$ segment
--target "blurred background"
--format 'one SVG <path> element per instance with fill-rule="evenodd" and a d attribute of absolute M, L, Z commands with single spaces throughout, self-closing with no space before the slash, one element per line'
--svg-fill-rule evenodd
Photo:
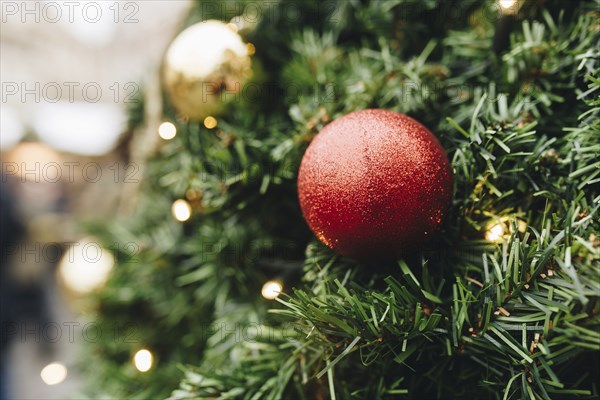
<path fill-rule="evenodd" d="M 2 103 L 0 113 L 0 318 L 1 338 L 0 399 L 170 398 L 177 399 L 244 396 L 255 398 L 315 398 L 342 398 L 374 398 L 411 393 L 412 398 L 497 398 L 503 389 L 506 396 L 548 398 L 548 393 L 598 396 L 592 359 L 598 354 L 596 269 L 592 268 L 598 241 L 591 221 L 597 192 L 586 187 L 598 183 L 594 125 L 597 54 L 588 49 L 597 41 L 598 1 L 520 0 L 356 0 L 288 2 L 284 0 L 28 1 L 0 0 L 0 72 Z M 295 176 L 305 148 L 322 127 L 344 113 L 374 106 L 409 114 L 437 133 L 455 166 L 455 206 L 443 234 L 400 265 L 404 284 L 383 277 L 401 271 L 382 261 L 381 271 L 361 270 L 359 263 L 339 257 L 317 241 L 302 217 Z M 487 259 L 513 273 L 514 282 L 488 280 Z M 543 232 L 537 250 L 518 235 L 536 227 Z M 564 264 L 538 265 L 538 254 L 549 255 L 564 253 Z M 520 271 L 505 259 L 507 250 L 528 256 Z M 546 283 L 533 286 L 525 303 L 512 289 L 527 289 L 537 273 Z M 542 360 L 543 374 L 529 368 L 527 350 Z M 495 285 L 496 301 L 483 294 L 488 281 Z M 273 301 L 287 289 L 294 303 Z M 398 329 L 396 315 L 403 315 L 409 330 Z M 424 271 L 421 285 L 409 270 Z M 346 286 L 360 295 L 348 302 Z M 565 376 L 565 391 L 553 371 Z M 555 352 L 543 359 L 538 347 Z M 418 361 L 416 369 L 407 364 L 408 356 Z M 514 320 L 523 324 L 505 333 Z M 493 326 L 498 340 L 485 333 Z M 571 233 L 578 242 L 572 253 Z"/>
<path fill-rule="evenodd" d="M 1 399 L 62 399 L 77 393 L 81 385 L 76 362 L 79 347 L 83 340 L 93 340 L 100 333 L 92 321 L 85 323 L 85 293 L 103 284 L 115 262 L 110 249 L 102 248 L 94 238 L 86 237 L 80 226 L 81 221 L 112 216 L 130 205 L 141 179 L 141 168 L 129 151 L 133 134 L 127 124 L 127 108 L 141 106 L 141 90 L 157 90 L 160 62 L 190 6 L 190 1 L 138 1 L 60 2 L 50 1 L 1 1 L 0 67 L 2 86 L 0 142 L 2 168 L 1 207 L 2 260 L 1 265 L 1 312 L 2 344 Z M 152 135 L 141 135 L 134 147 L 142 150 L 154 140 Z M 156 126 L 145 126 L 144 130 L 156 134 Z"/>

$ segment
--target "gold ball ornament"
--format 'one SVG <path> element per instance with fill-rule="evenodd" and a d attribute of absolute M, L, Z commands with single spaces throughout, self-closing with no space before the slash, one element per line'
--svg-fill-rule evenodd
<path fill-rule="evenodd" d="M 190 26 L 177 36 L 166 52 L 163 69 L 163 84 L 171 102 L 178 112 L 193 120 L 202 120 L 207 116 L 219 114 L 227 104 L 235 99 L 239 99 L 244 85 L 252 75 L 252 64 L 248 47 L 232 26 L 216 20 L 208 20 Z"/>

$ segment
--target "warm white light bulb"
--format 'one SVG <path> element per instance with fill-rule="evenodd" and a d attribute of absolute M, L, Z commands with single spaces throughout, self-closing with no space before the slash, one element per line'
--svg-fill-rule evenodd
<path fill-rule="evenodd" d="M 513 6 L 516 2 L 518 0 L 499 0 L 499 3 L 502 8 L 509 8 Z"/>
<path fill-rule="evenodd" d="M 45 384 L 50 385 L 55 385 L 60 383 L 64 381 L 67 376 L 67 370 L 65 366 L 59 363 L 51 363 L 42 369 L 40 374 L 41 378 Z"/>
<path fill-rule="evenodd" d="M 173 139 L 176 135 L 177 131 L 176 127 L 173 123 L 169 122 L 164 122 L 159 126 L 158 131 L 159 135 L 162 139 L 167 140 Z"/>
<path fill-rule="evenodd" d="M 173 203 L 172 208 L 172 214 L 175 219 L 181 222 L 187 221 L 190 218 L 192 210 L 190 204 L 186 201 L 182 199 L 178 199 Z"/>
<path fill-rule="evenodd" d="M 204 126 L 208 129 L 212 129 L 216 127 L 218 123 L 217 119 L 212 116 L 207 116 L 204 120 L 203 122 Z"/>
<path fill-rule="evenodd" d="M 517 2 L 517 0 L 499 0 L 499 3 L 500 7 L 504 10 L 508 10 L 512 8 Z"/>
<path fill-rule="evenodd" d="M 141 349 L 135 354 L 133 359 L 134 365 L 140 372 L 146 372 L 151 369 L 153 362 L 153 355 L 149 350 L 145 349 Z"/>
<path fill-rule="evenodd" d="M 283 289 L 281 282 L 272 280 L 273 281 L 267 281 L 263 286 L 261 292 L 262 296 L 266 299 L 271 300 L 276 299 Z"/>
<path fill-rule="evenodd" d="M 501 223 L 497 223 L 489 227 L 485 234 L 486 239 L 490 241 L 497 242 L 501 241 L 505 233 L 504 225 Z"/>
<path fill-rule="evenodd" d="M 110 273 L 114 266 L 115 260 L 111 252 L 106 249 L 101 247 L 98 240 L 91 237 L 89 237 L 73 244 L 62 257 L 58 266 L 58 274 L 67 287 L 72 290 L 79 293 L 87 293 L 102 286 L 108 280 Z"/>

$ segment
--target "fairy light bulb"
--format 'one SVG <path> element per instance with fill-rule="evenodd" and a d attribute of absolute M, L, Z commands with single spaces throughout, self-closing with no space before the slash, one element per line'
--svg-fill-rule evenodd
<path fill-rule="evenodd" d="M 516 4 L 517 0 L 499 0 L 499 4 L 501 8 L 506 9 L 508 9 L 512 7 Z"/>
<path fill-rule="evenodd" d="M 518 0 L 499 0 L 498 3 L 500 7 L 500 12 L 503 14 L 515 14 L 517 11 L 518 6 L 517 1 Z"/>
<path fill-rule="evenodd" d="M 504 225 L 501 223 L 497 223 L 490 225 L 490 226 L 485 233 L 485 238 L 489 241 L 495 242 L 499 242 L 502 241 L 505 231 Z"/>
<path fill-rule="evenodd" d="M 158 131 L 160 137 L 165 140 L 169 140 L 173 139 L 176 135 L 177 131 L 176 127 L 173 123 L 169 122 L 164 122 L 159 126 Z"/>
<path fill-rule="evenodd" d="M 270 300 L 277 298 L 282 291 L 283 287 L 282 282 L 274 280 L 270 280 L 265 283 L 261 289 L 261 293 L 264 298 Z"/>
<path fill-rule="evenodd" d="M 50 385 L 56 385 L 62 382 L 66 379 L 67 375 L 67 368 L 63 365 L 59 363 L 56 362 L 49 364 L 43 368 L 40 374 L 42 380 L 45 384 Z"/>
<path fill-rule="evenodd" d="M 213 116 L 209 116 L 205 118 L 203 122 L 204 126 L 208 129 L 212 129 L 216 127 L 218 122 Z"/>
<path fill-rule="evenodd" d="M 172 205 L 171 209 L 173 217 L 177 220 L 181 222 L 187 221 L 190 218 L 192 209 L 189 203 L 182 199 L 177 199 Z"/>
<path fill-rule="evenodd" d="M 149 371 L 152 367 L 153 363 L 153 355 L 149 350 L 145 349 L 141 349 L 135 353 L 134 358 L 133 356 L 133 361 L 135 368 L 141 372 L 145 372 Z"/>
<path fill-rule="evenodd" d="M 70 290 L 80 294 L 86 294 L 103 286 L 109 278 L 112 270 L 115 264 L 115 259 L 112 253 L 100 245 L 98 239 L 91 237 L 87 237 L 74 244 L 61 258 L 58 264 L 57 273 L 59 277 Z"/>

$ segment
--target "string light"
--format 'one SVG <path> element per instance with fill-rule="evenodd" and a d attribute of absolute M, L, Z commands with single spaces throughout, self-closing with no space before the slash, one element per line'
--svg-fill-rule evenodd
<path fill-rule="evenodd" d="M 177 131 L 176 127 L 173 123 L 169 122 L 164 122 L 159 126 L 158 131 L 160 137 L 165 140 L 169 140 L 173 139 L 176 135 Z"/>
<path fill-rule="evenodd" d="M 114 257 L 110 251 L 101 247 L 96 239 L 89 237 L 81 240 L 68 249 L 59 262 L 58 269 L 58 275 L 69 289 L 79 293 L 87 293 L 102 286 L 107 281 L 115 262 Z"/>
<path fill-rule="evenodd" d="M 261 289 L 261 293 L 264 298 L 270 300 L 277 298 L 282 291 L 283 287 L 282 282 L 274 280 L 270 280 L 265 283 Z"/>
<path fill-rule="evenodd" d="M 215 117 L 209 116 L 205 118 L 203 122 L 205 127 L 208 129 L 212 129 L 216 127 L 218 122 Z"/>
<path fill-rule="evenodd" d="M 46 365 L 42 370 L 40 374 L 42 380 L 45 384 L 50 385 L 56 385 L 62 382 L 66 379 L 67 375 L 67 368 L 63 365 L 57 362 Z"/>
<path fill-rule="evenodd" d="M 505 9 L 509 9 L 514 6 L 517 2 L 517 0 L 499 0 L 499 4 L 501 8 Z"/>
<path fill-rule="evenodd" d="M 250 55 L 251 56 L 255 54 L 256 50 L 255 45 L 252 43 L 247 43 L 246 46 L 248 51 L 248 55 Z"/>
<path fill-rule="evenodd" d="M 498 3 L 500 6 L 500 12 L 505 15 L 516 14 L 518 10 L 518 4 L 517 0 L 499 0 Z"/>
<path fill-rule="evenodd" d="M 133 357 L 133 361 L 135 368 L 142 372 L 146 372 L 150 370 L 153 364 L 153 355 L 149 350 L 145 349 L 140 349 L 142 350 L 137 351 Z"/>
<path fill-rule="evenodd" d="M 503 240 L 502 239 L 505 233 L 505 229 L 503 224 L 501 223 L 496 223 L 492 225 L 490 225 L 490 226 L 485 233 L 485 238 L 489 241 L 495 242 L 499 242 Z"/>
<path fill-rule="evenodd" d="M 172 205 L 171 209 L 173 217 L 177 220 L 181 222 L 187 221 L 190 218 L 192 209 L 190 205 L 187 201 L 182 199 L 177 199 Z"/>

